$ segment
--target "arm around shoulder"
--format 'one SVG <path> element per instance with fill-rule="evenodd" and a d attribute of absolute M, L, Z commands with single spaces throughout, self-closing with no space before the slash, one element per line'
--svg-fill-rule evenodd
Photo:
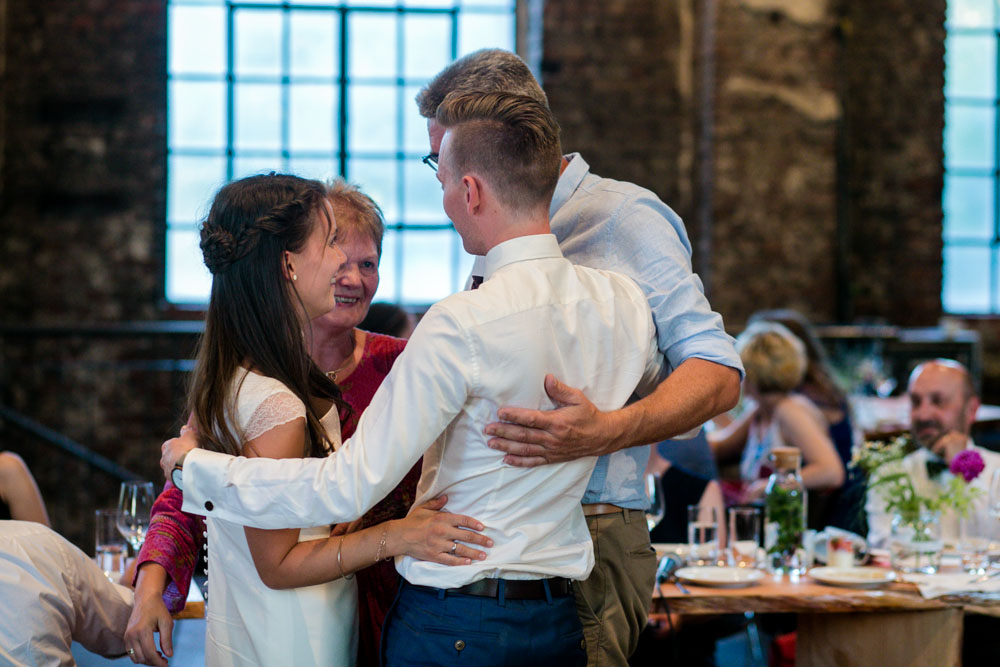
<path fill-rule="evenodd" d="M 774 418 L 778 423 L 783 440 L 787 445 L 796 447 L 802 454 L 802 477 L 805 488 L 813 490 L 823 490 L 836 489 L 843 485 L 845 477 L 844 467 L 829 436 L 828 427 L 818 409 L 804 398 L 793 397 L 783 401 L 776 409 Z"/>

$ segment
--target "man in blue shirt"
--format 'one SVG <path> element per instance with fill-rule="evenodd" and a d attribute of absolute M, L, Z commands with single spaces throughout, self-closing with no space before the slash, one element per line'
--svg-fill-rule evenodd
<path fill-rule="evenodd" d="M 718 314 L 710 309 L 699 278 L 692 272 L 690 245 L 681 219 L 653 193 L 636 185 L 595 176 L 580 154 L 565 155 L 550 210 L 550 223 L 565 257 L 581 265 L 618 271 L 632 277 L 645 292 L 653 313 L 660 348 L 673 371 L 649 396 L 618 410 L 601 412 L 581 392 L 551 376 L 545 378 L 546 391 L 560 408 L 549 412 L 506 407 L 498 413 L 503 422 L 487 426 L 491 447 L 507 452 L 507 464 L 529 466 L 572 460 L 584 456 L 600 456 L 583 500 L 597 561 L 589 579 L 576 589 L 577 609 L 583 623 L 590 665 L 624 665 L 637 644 L 651 602 L 656 563 L 642 511 L 647 504 L 642 477 L 649 454 L 648 444 L 676 436 L 735 406 L 743 367 Z M 431 153 L 423 161 L 435 168 L 443 131 L 434 118 L 438 105 L 451 92 L 494 91 L 521 93 L 547 105 L 545 94 L 523 61 L 511 52 L 489 48 L 463 57 L 440 72 L 416 97 L 421 114 L 427 119 Z M 481 261 L 477 258 L 472 280 L 481 274 Z"/>

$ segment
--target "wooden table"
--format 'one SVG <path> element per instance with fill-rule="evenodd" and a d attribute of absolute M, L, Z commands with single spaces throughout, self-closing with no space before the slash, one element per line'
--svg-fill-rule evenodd
<path fill-rule="evenodd" d="M 663 584 L 653 599 L 654 610 L 688 614 L 709 614 L 753 612 L 798 613 L 797 664 L 805 666 L 851 665 L 884 667 L 922 665 L 960 665 L 961 656 L 962 618 L 965 613 L 983 613 L 1000 617 L 1000 596 L 984 594 L 923 599 L 913 584 L 898 583 L 877 589 L 859 589 L 825 586 L 804 577 L 797 583 L 765 577 L 759 585 L 737 589 L 710 588 L 684 584 L 691 594 L 684 594 L 673 584 Z"/>

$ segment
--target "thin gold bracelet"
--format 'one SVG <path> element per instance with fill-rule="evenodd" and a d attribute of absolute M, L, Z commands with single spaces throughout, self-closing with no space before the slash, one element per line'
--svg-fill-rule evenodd
<path fill-rule="evenodd" d="M 345 574 L 342 564 L 341 555 L 343 543 L 346 536 L 343 536 L 338 544 L 337 557 L 337 562 L 341 577 L 346 580 L 351 580 L 354 576 L 354 574 Z"/>
<path fill-rule="evenodd" d="M 388 521 L 386 521 L 381 538 L 380 543 L 377 550 L 374 562 L 377 563 L 381 560 L 381 556 L 384 550 L 386 543 L 388 527 Z"/>

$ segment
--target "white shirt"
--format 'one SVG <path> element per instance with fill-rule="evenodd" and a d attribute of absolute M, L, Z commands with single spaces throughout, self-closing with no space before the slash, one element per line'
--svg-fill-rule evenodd
<path fill-rule="evenodd" d="M 992 526 L 1000 530 L 1000 522 L 988 519 L 988 496 L 989 486 L 993 471 L 1000 469 L 1000 453 L 976 446 L 970 438 L 966 448 L 977 451 L 981 456 L 985 466 L 983 471 L 969 484 L 973 487 L 980 489 L 981 493 L 974 503 L 972 512 L 984 519 L 979 525 Z M 866 505 L 869 526 L 868 539 L 871 547 L 887 548 L 891 531 L 892 514 L 885 510 L 885 502 L 876 489 L 867 492 Z M 926 465 L 929 452 L 926 448 L 920 448 L 901 459 L 900 464 L 902 470 L 908 474 L 914 487 L 915 492 L 921 495 L 938 495 L 942 485 L 928 477 Z M 942 539 L 946 542 L 954 543 L 959 537 L 959 519 L 951 509 L 942 513 L 941 526 Z M 995 539 L 1000 537 L 1000 531 L 986 536 Z M 946 480 L 952 473 L 945 471 L 942 475 Z"/>
<path fill-rule="evenodd" d="M 552 234 L 514 238 L 493 248 L 487 255 L 486 280 L 478 290 L 455 294 L 430 308 L 360 420 L 355 434 L 335 455 L 323 460 L 246 460 L 194 449 L 184 461 L 184 510 L 203 513 L 208 502 L 210 515 L 265 528 L 350 521 L 359 516 L 391 490 L 421 455 L 425 455 L 416 504 L 447 493 L 447 510 L 480 519 L 495 544 L 486 560 L 467 566 L 450 567 L 404 558 L 396 560 L 400 573 L 412 583 L 451 589 L 485 577 L 534 578 L 553 576 L 584 579 L 593 565 L 593 547 L 579 503 L 596 460 L 592 458 L 528 469 L 503 465 L 503 453 L 489 448 L 483 430 L 503 404 L 546 409 L 553 407 L 542 386 L 546 372 L 582 389 L 601 411 L 620 408 L 634 391 L 650 392 L 665 373 L 665 362 L 658 351 L 649 307 L 639 287 L 623 275 L 576 266 L 564 259 Z"/>
<path fill-rule="evenodd" d="M 16 666 L 53 665 L 75 665 L 70 648 L 74 640 L 93 652 L 106 656 L 125 655 L 123 635 L 132 609 L 133 594 L 130 589 L 110 582 L 94 561 L 64 538 L 42 524 L 19 521 L 0 521 L 0 664 Z"/>

